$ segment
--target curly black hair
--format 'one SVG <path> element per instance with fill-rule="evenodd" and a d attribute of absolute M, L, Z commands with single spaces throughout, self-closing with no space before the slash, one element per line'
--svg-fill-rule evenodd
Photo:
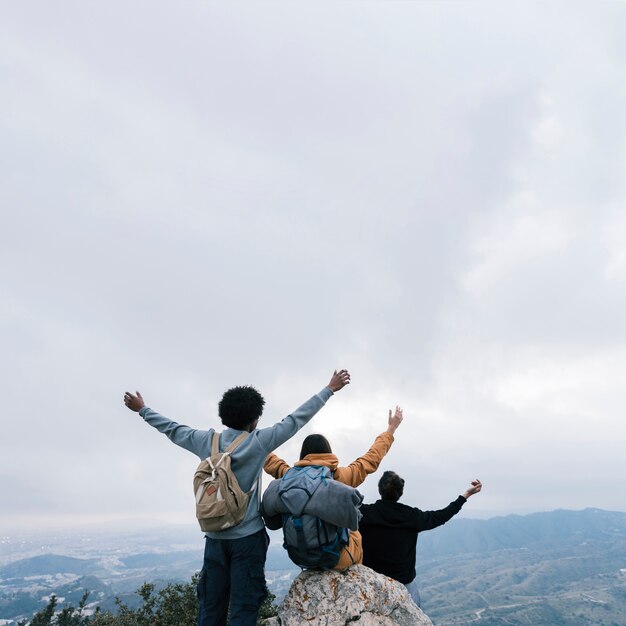
<path fill-rule="evenodd" d="M 399 475 L 392 471 L 385 471 L 379 481 L 378 485 L 378 489 L 382 499 L 397 502 L 403 493 L 404 481 Z"/>
<path fill-rule="evenodd" d="M 223 396 L 218 405 L 218 414 L 224 426 L 238 430 L 244 430 L 251 424 L 260 418 L 262 414 L 265 401 L 261 394 L 253 387 L 248 385 L 234 387 L 226 391 Z"/>

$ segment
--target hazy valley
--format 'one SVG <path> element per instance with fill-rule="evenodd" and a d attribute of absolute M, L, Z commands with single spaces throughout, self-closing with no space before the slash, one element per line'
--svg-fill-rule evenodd
<path fill-rule="evenodd" d="M 484 626 L 505 624 L 626 626 L 626 514 L 587 509 L 583 511 L 556 511 L 523 516 L 509 516 L 484 520 L 455 519 L 445 526 L 421 535 L 418 544 L 418 575 L 423 607 L 437 626 L 478 623 Z M 90 591 L 90 607 L 113 608 L 116 594 L 131 604 L 137 588 L 144 582 L 188 581 L 202 562 L 202 538 L 194 526 L 148 527 L 140 531 L 94 529 L 50 535 L 18 533 L 0 537 L 0 626 L 7 626 L 20 617 L 28 616 L 43 606 L 52 593 L 75 606 L 86 589 Z M 297 572 L 278 543 L 269 547 L 267 576 L 270 589 L 280 598 L 286 591 Z"/>

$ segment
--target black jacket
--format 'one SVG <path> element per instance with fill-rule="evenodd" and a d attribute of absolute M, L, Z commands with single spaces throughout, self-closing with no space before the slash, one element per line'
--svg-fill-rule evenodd
<path fill-rule="evenodd" d="M 359 524 L 359 529 L 362 535 L 363 551 L 363 564 L 404 584 L 408 584 L 415 578 L 416 546 L 417 537 L 419 532 L 432 529 L 444 524 L 459 512 L 466 500 L 463 496 L 460 496 L 443 509 L 435 511 L 425 511 L 396 502 L 385 500 L 379 500 L 375 503 L 361 506 L 362 518 Z"/>

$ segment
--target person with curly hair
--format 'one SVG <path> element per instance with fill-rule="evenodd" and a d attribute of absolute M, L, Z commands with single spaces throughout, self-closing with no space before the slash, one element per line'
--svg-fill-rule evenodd
<path fill-rule="evenodd" d="M 225 429 L 219 434 L 219 449 L 222 453 L 244 432 L 250 433 L 231 454 L 231 468 L 242 490 L 251 492 L 246 513 L 241 523 L 221 531 L 206 532 L 204 560 L 198 587 L 199 607 L 198 626 L 225 626 L 230 603 L 230 626 L 255 626 L 259 609 L 267 593 L 264 568 L 269 539 L 259 509 L 262 468 L 268 454 L 292 437 L 320 410 L 331 396 L 351 382 L 347 369 L 334 372 L 328 385 L 281 421 L 267 428 L 257 428 L 265 402 L 260 393 L 252 386 L 239 386 L 226 391 L 218 405 L 218 414 Z M 202 460 L 210 456 L 214 429 L 202 430 L 179 424 L 147 407 L 140 393 L 125 392 L 124 402 L 129 409 L 138 413 L 150 425 L 168 437 L 171 441 L 196 455 Z"/>

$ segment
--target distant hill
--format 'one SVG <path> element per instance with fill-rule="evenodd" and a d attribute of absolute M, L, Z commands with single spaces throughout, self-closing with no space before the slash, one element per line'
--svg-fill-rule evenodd
<path fill-rule="evenodd" d="M 512 515 L 483 520 L 455 518 L 442 527 L 420 534 L 417 549 L 417 578 L 422 598 L 422 607 L 438 626 L 478 623 L 482 626 L 520 625 L 557 626 L 626 626 L 626 513 L 586 509 L 582 511 L 559 510 L 522 516 Z M 134 593 L 143 582 L 155 582 L 159 586 L 168 581 L 187 581 L 202 565 L 203 542 L 196 527 L 176 527 L 147 528 L 141 533 L 109 530 L 105 533 L 67 532 L 48 543 L 50 554 L 36 554 L 41 548 L 41 537 L 8 539 L 10 552 L 0 552 L 5 564 L 0 567 L 0 620 L 28 616 L 45 605 L 45 598 L 53 593 L 76 605 L 85 589 L 92 590 L 91 600 L 106 608 L 114 608 L 113 599 L 117 594 L 130 604 L 138 601 Z M 299 569 L 290 562 L 284 549 L 275 543 L 270 546 L 266 566 L 269 587 L 279 597 L 285 593 Z M 19 558 L 7 563 L 13 555 Z"/>
<path fill-rule="evenodd" d="M 567 548 L 589 540 L 605 540 L 611 538 L 626 538 L 626 513 L 606 511 L 594 508 L 589 508 L 581 511 L 561 510 L 523 515 L 511 515 L 483 520 L 455 518 L 442 527 L 420 534 L 418 542 L 418 550 L 422 558 L 432 558 L 454 554 L 518 548 Z"/>
<path fill-rule="evenodd" d="M 0 568 L 0 579 L 6 579 L 22 577 L 37 576 L 54 575 L 62 573 L 67 574 L 75 574 L 81 576 L 86 575 L 94 571 L 95 559 L 81 559 L 61 555 L 49 554 L 45 554 L 12 562 Z"/>
<path fill-rule="evenodd" d="M 560 510 L 523 516 L 514 515 L 483 520 L 455 519 L 440 528 L 420 534 L 417 552 L 417 578 L 422 598 L 422 607 L 438 626 L 478 623 L 483 626 L 536 624 L 550 626 L 626 626 L 626 513 L 587 509 L 582 511 Z"/>

